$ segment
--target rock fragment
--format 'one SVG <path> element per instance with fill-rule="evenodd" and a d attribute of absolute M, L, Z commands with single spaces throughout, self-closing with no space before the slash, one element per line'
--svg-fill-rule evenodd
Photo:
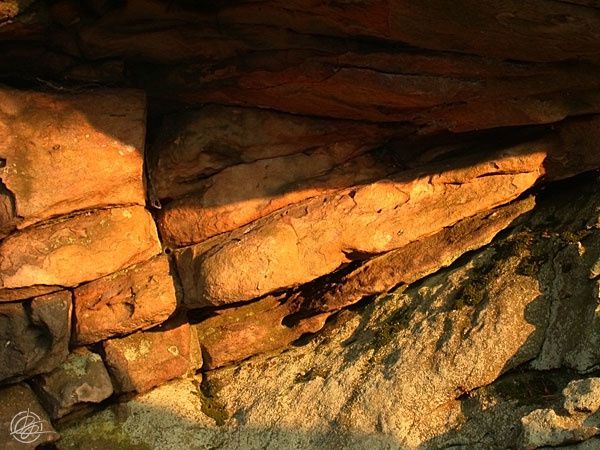
<path fill-rule="evenodd" d="M 117 338 L 104 341 L 103 346 L 106 357 L 106 363 L 115 382 L 115 391 L 120 392 L 144 392 L 160 384 L 183 375 L 191 368 L 191 340 L 190 327 L 186 322 L 182 324 L 170 324 L 153 330 L 138 332 L 123 338 Z"/>
<path fill-rule="evenodd" d="M 58 367 L 50 372 L 36 377 L 33 382 L 35 390 L 53 419 L 57 419 L 87 404 L 98 403 L 107 398 L 113 393 L 112 383 L 101 356 L 84 348 L 78 348 L 69 354 L 66 360 Z"/>
<path fill-rule="evenodd" d="M 0 303 L 0 382 L 5 383 L 18 381 L 40 373 L 51 371 L 62 363 L 69 353 L 69 347 L 71 324 L 71 292 L 61 291 L 18 303 Z"/>
<path fill-rule="evenodd" d="M 127 334 L 134 331 L 146 329 L 164 322 L 174 311 L 177 305 L 176 291 L 167 256 L 159 255 L 150 260 L 109 275 L 78 287 L 74 291 L 75 315 L 75 325 L 73 341 L 78 344 L 90 344 L 113 336 Z"/>
<path fill-rule="evenodd" d="M 0 242 L 0 292 L 4 289 L 11 289 L 42 285 L 72 286 L 101 277 L 147 259 L 159 253 L 161 249 L 154 222 L 150 214 L 142 206 L 130 206 L 91 211 L 53 221 L 36 227 L 32 227 L 10 236 Z"/>

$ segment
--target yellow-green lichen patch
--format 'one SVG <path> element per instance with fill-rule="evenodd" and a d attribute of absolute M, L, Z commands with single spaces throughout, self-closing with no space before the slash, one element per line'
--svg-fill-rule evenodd
<path fill-rule="evenodd" d="M 65 428 L 58 430 L 61 434 L 60 449 L 77 449 L 84 448 L 87 450 L 103 450 L 108 449 L 131 450 L 152 450 L 150 446 L 141 442 L 134 442 L 128 434 L 124 431 L 120 422 L 117 416 L 112 409 L 107 409 Z"/>
<path fill-rule="evenodd" d="M 151 348 L 151 343 L 145 338 L 141 337 L 133 342 L 129 342 L 125 347 L 123 354 L 127 361 L 135 361 L 141 357 L 146 355 L 150 352 Z"/>

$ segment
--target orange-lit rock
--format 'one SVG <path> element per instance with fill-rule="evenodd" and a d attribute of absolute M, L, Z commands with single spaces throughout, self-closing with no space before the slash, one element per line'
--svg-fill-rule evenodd
<path fill-rule="evenodd" d="M 384 180 L 308 200 L 227 235 L 176 251 L 176 257 L 185 295 L 185 302 L 190 306 L 218 305 L 252 299 L 273 291 L 307 282 L 335 270 L 350 260 L 392 250 L 429 235 L 464 218 L 511 201 L 533 185 L 544 174 L 543 163 L 546 155 L 544 142 L 499 151 L 484 162 L 471 158 L 457 160 L 424 170 L 405 171 Z"/>
<path fill-rule="evenodd" d="M 394 133 L 408 132 L 406 127 L 386 127 L 381 125 L 330 120 L 322 120 L 254 108 L 241 108 L 211 105 L 195 111 L 169 115 L 165 119 L 150 153 L 149 169 L 151 182 L 151 190 L 158 199 L 171 199 L 206 189 L 212 183 L 208 177 L 229 167 L 267 160 L 277 161 L 279 157 L 307 152 L 329 155 L 330 161 L 338 164 L 383 142 Z M 323 170 L 324 161 L 315 163 Z"/>
<path fill-rule="evenodd" d="M 119 392 L 144 392 L 161 383 L 183 375 L 191 368 L 192 364 L 191 338 L 190 327 L 186 322 L 182 324 L 169 324 L 164 327 L 136 333 L 123 338 L 110 339 L 104 342 L 105 360 L 116 384 L 115 389 Z"/>
<path fill-rule="evenodd" d="M 79 344 L 90 344 L 117 335 L 127 334 L 137 330 L 146 329 L 163 322 L 174 312 L 177 302 L 174 281 L 170 271 L 168 258 L 162 254 L 150 260 L 107 276 L 76 288 L 74 292 L 75 314 L 75 326 L 73 340 Z"/>
<path fill-rule="evenodd" d="M 19 288 L 38 285 L 49 285 L 72 286 L 101 277 L 129 266 L 143 261 L 159 253 L 161 249 L 154 222 L 150 214 L 142 206 L 131 206 L 91 211 L 54 221 L 13 234 L 0 242 L 0 288 L 6 289 Z"/>
<path fill-rule="evenodd" d="M 16 226 L 22 228 L 45 219 L 71 213 L 75 211 L 122 204 L 145 204 L 143 173 L 145 126 L 145 97 L 141 92 L 126 90 L 102 90 L 78 94 L 52 94 L 4 88 L 0 90 L 0 156 L 4 167 L 0 168 L 0 179 L 13 197 L 14 203 Z M 5 226 L 0 221 L 0 229 Z"/>

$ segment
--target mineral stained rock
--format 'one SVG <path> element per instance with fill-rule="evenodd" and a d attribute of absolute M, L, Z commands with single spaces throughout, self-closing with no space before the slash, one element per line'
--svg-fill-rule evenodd
<path fill-rule="evenodd" d="M 0 206 L 0 233 L 11 225 L 22 228 L 42 220 L 82 210 L 122 204 L 145 204 L 143 173 L 145 126 L 145 97 L 141 92 L 124 90 L 104 90 L 75 94 L 56 94 L 0 88 L 0 180 L 5 189 L 0 189 L 0 205 L 10 202 L 15 217 L 5 217 L 5 207 Z"/>
<path fill-rule="evenodd" d="M 74 290 L 75 316 L 75 325 L 73 341 L 78 344 L 90 344 L 111 337 L 149 328 L 163 322 L 174 312 L 177 305 L 176 291 L 170 269 L 168 258 L 164 255 L 160 255 L 150 260 L 131 267 L 78 287 Z"/>
<path fill-rule="evenodd" d="M 90 440 L 90 431 L 100 426 L 115 429 L 115 440 L 135 445 L 175 449 L 197 442 L 226 449 L 251 448 L 320 448 L 395 449 L 484 448 L 489 450 L 548 448 L 591 450 L 598 444 L 597 380 L 563 367 L 550 372 L 535 370 L 534 363 L 553 336 L 551 316 L 558 303 L 573 307 L 573 316 L 562 316 L 562 322 L 579 330 L 579 322 L 592 323 L 598 313 L 586 310 L 597 305 L 597 280 L 600 200 L 597 175 L 589 175 L 574 181 L 566 181 L 539 194 L 537 208 L 516 220 L 513 229 L 498 236 L 489 246 L 464 256 L 449 267 L 355 309 L 341 311 L 314 337 L 277 355 L 259 355 L 234 365 L 206 372 L 198 394 L 191 380 L 178 380 L 131 400 L 124 411 L 106 410 L 81 422 L 61 429 L 60 448 L 77 448 L 78 443 Z M 570 262 L 587 277 L 572 280 L 592 289 L 577 292 L 578 304 L 555 289 L 574 277 L 571 271 L 554 270 L 561 251 L 576 249 Z M 571 337 L 573 348 L 587 349 L 590 364 L 600 364 L 596 341 L 583 332 Z M 94 436 L 92 442 L 107 444 L 104 436 Z"/>
<path fill-rule="evenodd" d="M 63 430 L 62 448 L 75 448 L 97 426 L 116 427 L 119 439 L 133 444 L 176 449 L 184 442 L 202 442 L 228 449 L 247 448 L 316 448 L 401 449 L 478 448 L 498 450 L 572 444 L 597 434 L 595 379 L 586 380 L 575 369 L 560 367 L 550 372 L 535 370 L 535 361 L 553 338 L 553 313 L 561 303 L 573 307 L 573 315 L 560 317 L 563 323 L 579 331 L 582 318 L 584 329 L 596 319 L 597 289 L 600 198 L 597 173 L 561 183 L 539 194 L 536 209 L 516 221 L 512 230 L 497 237 L 489 246 L 461 258 L 447 268 L 357 308 L 340 312 L 314 337 L 277 355 L 256 356 L 238 364 L 206 372 L 197 397 L 191 380 L 180 380 L 129 401 L 127 416 L 108 410 Z M 587 278 L 573 280 L 588 287 L 577 292 L 580 303 L 554 289 L 573 278 L 573 272 L 554 269 L 562 250 L 577 249 L 572 255 L 572 266 Z M 571 348 L 585 350 L 589 364 L 600 364 L 592 331 L 573 334 Z M 572 448 L 590 450 L 599 442 L 592 438 Z"/>
<path fill-rule="evenodd" d="M 142 206 L 132 206 L 91 211 L 64 218 L 18 232 L 0 241 L 0 288 L 11 289 L 39 285 L 48 285 L 71 286 L 98 278 L 145 260 L 159 253 L 161 249 L 154 222 L 150 214 Z"/>
<path fill-rule="evenodd" d="M 216 316 L 207 318 L 194 326 L 198 333 L 198 339 L 204 355 L 204 368 L 211 369 L 244 359 L 252 355 L 279 349 L 299 338 L 302 334 L 317 331 L 325 324 L 324 320 L 336 311 L 356 303 L 365 298 L 391 289 L 401 284 L 409 284 L 451 263 L 466 252 L 485 245 L 501 230 L 506 227 L 520 215 L 533 208 L 535 201 L 531 198 L 466 219 L 433 235 L 372 259 L 342 276 L 334 274 L 314 282 L 280 298 L 270 296 L 247 305 L 237 306 L 214 312 Z"/>
<path fill-rule="evenodd" d="M 226 304 L 255 298 L 275 290 L 307 282 L 331 272 L 359 255 L 371 255 L 395 249 L 433 233 L 462 219 L 511 201 L 533 185 L 543 175 L 544 147 L 538 144 L 505 150 L 484 162 L 467 160 L 436 167 L 425 173 L 417 170 L 402 172 L 395 177 L 310 199 L 216 240 L 178 250 L 175 254 L 184 290 L 185 303 L 192 307 Z"/>
<path fill-rule="evenodd" d="M 152 192 L 158 199 L 172 199 L 206 188 L 209 177 L 227 168 L 267 160 L 277 161 L 281 157 L 311 152 L 321 159 L 317 164 L 321 171 L 326 171 L 327 163 L 342 162 L 383 142 L 393 134 L 407 133 L 407 129 L 400 126 L 386 127 L 382 125 L 318 119 L 253 108 L 243 108 L 209 105 L 196 110 L 168 115 L 164 120 L 159 134 L 150 151 L 150 175 Z"/>
<path fill-rule="evenodd" d="M 120 392 L 144 392 L 153 387 L 172 379 L 183 375 L 192 368 L 192 336 L 190 332 L 190 326 L 186 323 L 181 324 L 169 324 L 157 329 L 135 333 L 123 338 L 117 338 L 104 341 L 103 346 L 106 357 L 106 363 L 115 382 L 115 391 Z"/>
<path fill-rule="evenodd" d="M 43 444 L 55 442 L 60 437 L 53 427 L 46 412 L 29 386 L 23 383 L 0 388 L 0 427 L 3 431 L 0 437 L 0 446 L 6 450 L 32 450 Z"/>
<path fill-rule="evenodd" d="M 18 381 L 34 375 L 52 370 L 63 362 L 69 352 L 69 345 L 71 326 L 71 292 L 61 291 L 18 303 L 0 303 L 0 382 L 4 383 Z"/>
<path fill-rule="evenodd" d="M 86 404 L 98 403 L 107 398 L 113 393 L 112 382 L 100 356 L 84 348 L 78 348 L 69 354 L 67 358 L 60 366 L 48 373 L 37 376 L 33 381 L 33 386 L 40 399 L 53 419 L 57 419 L 69 413 Z"/>

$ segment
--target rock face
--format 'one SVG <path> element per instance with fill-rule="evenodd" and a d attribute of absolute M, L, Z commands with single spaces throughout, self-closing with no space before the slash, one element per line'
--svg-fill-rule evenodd
<path fill-rule="evenodd" d="M 0 156 L 4 163 L 0 170 L 0 180 L 8 192 L 0 193 L 2 203 L 11 202 L 15 217 L 5 217 L 5 213 L 0 213 L 0 230 L 8 228 L 12 219 L 13 225 L 22 228 L 42 220 L 82 210 L 121 204 L 145 204 L 143 172 L 145 126 L 145 100 L 142 92 L 104 91 L 60 96 L 42 93 L 0 88 Z M 52 176 L 48 176 L 48 168 L 52 168 Z"/>
<path fill-rule="evenodd" d="M 0 0 L 0 273 L 0 412 L 2 448 L 141 449 L 490 449 L 595 449 L 600 447 L 600 307 L 600 4 L 595 0 L 530 0 L 526 1 L 272 0 L 197 2 L 186 0 L 72 0 Z M 63 435 L 58 441 L 48 416 Z"/>
<path fill-rule="evenodd" d="M 68 355 L 71 326 L 71 294 L 65 290 L 18 303 L 0 303 L 0 383 L 5 383 L 18 381 L 36 374 L 50 371 L 62 363 Z"/>
<path fill-rule="evenodd" d="M 468 255 L 447 268 L 357 308 L 338 313 L 317 336 L 279 354 L 258 356 L 229 367 L 205 372 L 199 400 L 190 393 L 184 403 L 176 392 L 192 390 L 188 380 L 168 385 L 130 402 L 124 419 L 109 410 L 63 431 L 65 449 L 87 437 L 88 430 L 106 423 L 120 426 L 121 438 L 134 444 L 176 449 L 183 437 L 224 448 L 340 448 L 411 448 L 428 449 L 453 447 L 501 449 L 510 448 L 543 448 L 586 440 L 597 433 L 596 378 L 587 379 L 564 364 L 550 373 L 537 370 L 535 365 L 552 339 L 553 315 L 561 303 L 573 307 L 577 318 L 563 317 L 562 323 L 575 327 L 597 301 L 597 291 L 581 290 L 579 304 L 555 289 L 574 278 L 570 271 L 554 270 L 562 252 L 574 249 L 572 264 L 587 277 L 573 280 L 594 289 L 598 259 L 600 201 L 597 174 L 566 182 L 539 194 L 536 209 L 516 221 L 512 230 L 496 238 L 491 245 Z M 598 364 L 595 341 L 580 332 L 572 341 L 573 348 L 588 349 L 589 364 Z M 165 426 L 178 431 L 166 434 L 155 430 Z M 200 402 L 202 414 L 187 406 Z M 159 416 L 156 411 L 172 410 L 172 416 Z M 579 448 L 592 448 L 596 441 L 590 440 Z"/>
<path fill-rule="evenodd" d="M 100 210 L 80 214 L 21 231 L 0 241 L 0 288 L 11 289 L 39 285 L 72 286 L 101 277 L 152 257 L 161 251 L 154 223 L 149 213 L 141 205 Z"/>
<path fill-rule="evenodd" d="M 168 325 L 164 328 L 151 331 L 139 332 L 123 338 L 104 341 L 104 349 L 107 364 L 116 384 L 115 388 L 119 392 L 144 392 L 157 385 L 185 374 L 192 366 L 192 353 L 190 349 L 191 339 L 190 328 L 188 323 Z"/>
<path fill-rule="evenodd" d="M 152 259 L 81 286 L 74 290 L 76 324 L 73 339 L 78 344 L 90 344 L 117 335 L 123 335 L 139 330 L 146 329 L 164 322 L 175 310 L 177 303 L 175 288 L 167 256 L 161 255 Z"/>
<path fill-rule="evenodd" d="M 466 252 L 488 243 L 496 233 L 511 223 L 515 218 L 533 207 L 533 197 L 523 201 L 466 219 L 429 237 L 374 258 L 341 276 L 330 276 L 316 281 L 282 298 L 267 297 L 251 304 L 219 311 L 215 317 L 210 317 L 195 326 L 204 355 L 204 367 L 210 369 L 244 359 L 255 354 L 279 349 L 299 338 L 304 333 L 317 331 L 325 324 L 324 320 L 334 312 L 354 304 L 369 296 L 391 289 L 401 284 L 408 284 L 449 264 Z"/>
<path fill-rule="evenodd" d="M 53 419 L 57 419 L 83 405 L 91 403 L 98 403 L 107 398 L 113 393 L 112 383 L 100 356 L 84 348 L 80 348 L 73 351 L 61 365 L 49 373 L 38 376 L 34 381 L 34 387 Z"/>
<path fill-rule="evenodd" d="M 183 285 L 186 304 L 193 307 L 225 304 L 255 298 L 275 290 L 307 282 L 333 271 L 357 254 L 375 254 L 391 250 L 433 233 L 464 218 L 513 200 L 536 182 L 543 172 L 542 165 L 545 155 L 536 148 L 526 147 L 497 156 L 494 162 L 474 164 L 449 170 L 445 167 L 432 168 L 431 174 L 415 173 L 401 173 L 396 177 L 306 201 L 245 230 L 214 244 L 202 244 L 177 251 L 176 258 Z M 420 213 L 424 210 L 428 210 L 427 216 Z M 243 265 L 244 273 L 238 270 Z"/>

